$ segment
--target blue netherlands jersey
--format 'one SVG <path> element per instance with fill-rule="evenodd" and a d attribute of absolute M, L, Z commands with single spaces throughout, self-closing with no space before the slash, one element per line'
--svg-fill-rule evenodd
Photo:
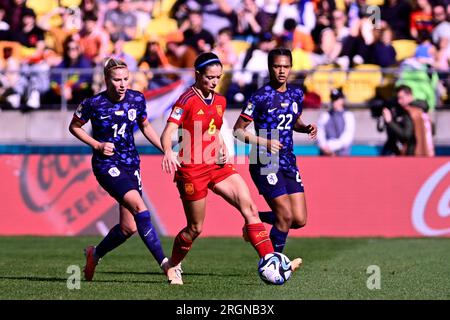
<path fill-rule="evenodd" d="M 279 157 L 272 155 L 265 146 L 259 146 L 256 148 L 252 148 L 251 159 L 257 158 L 257 166 L 266 167 L 276 170 L 280 169 L 286 171 L 297 172 L 296 158 L 293 152 L 293 131 L 294 125 L 302 112 L 301 104 L 304 96 L 302 89 L 288 84 L 286 92 L 279 92 L 267 84 L 259 89 L 251 96 L 246 105 L 241 112 L 241 116 L 248 120 L 253 121 L 257 135 L 261 136 L 268 139 L 277 139 L 283 144 L 283 148 L 279 151 Z M 257 152 L 258 157 L 255 156 Z"/>
<path fill-rule="evenodd" d="M 106 156 L 99 153 L 94 150 L 92 161 L 93 169 L 102 172 L 106 172 L 111 168 L 119 165 L 133 168 L 139 167 L 140 159 L 135 145 L 133 133 L 138 123 L 143 121 L 147 118 L 145 97 L 140 92 L 128 89 L 123 100 L 118 102 L 114 102 L 109 99 L 105 91 L 85 100 L 80 104 L 75 112 L 74 116 L 84 122 L 91 121 L 93 138 L 100 142 L 111 142 L 115 145 L 114 155 L 110 156 Z"/>

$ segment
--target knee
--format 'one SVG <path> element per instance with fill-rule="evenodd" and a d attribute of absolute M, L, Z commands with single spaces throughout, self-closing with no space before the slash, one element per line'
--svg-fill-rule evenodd
<path fill-rule="evenodd" d="M 194 224 L 196 225 L 189 225 L 185 230 L 185 232 L 189 234 L 192 240 L 194 240 L 201 234 L 202 230 L 202 225 L 198 224 Z"/>
<path fill-rule="evenodd" d="M 130 238 L 131 236 L 137 232 L 137 230 L 136 226 L 121 226 L 120 228 L 122 233 L 126 238 Z"/>
<path fill-rule="evenodd" d="M 291 225 L 291 229 L 297 229 L 301 228 L 305 226 L 307 221 L 306 217 L 300 217 L 302 218 L 298 218 L 292 221 Z"/>

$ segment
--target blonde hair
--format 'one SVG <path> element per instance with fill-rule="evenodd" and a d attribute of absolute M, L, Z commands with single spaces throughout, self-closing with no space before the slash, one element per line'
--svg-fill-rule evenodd
<path fill-rule="evenodd" d="M 118 59 L 112 58 L 108 58 L 105 60 L 104 67 L 104 73 L 105 77 L 108 76 L 111 71 L 116 69 L 123 68 L 127 68 L 127 64 L 123 61 Z"/>

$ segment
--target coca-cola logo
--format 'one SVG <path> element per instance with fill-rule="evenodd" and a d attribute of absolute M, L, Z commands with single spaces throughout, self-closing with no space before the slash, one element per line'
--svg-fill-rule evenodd
<path fill-rule="evenodd" d="M 412 223 L 416 230 L 420 233 L 427 236 L 440 236 L 450 233 L 450 227 L 446 228 L 440 227 L 444 222 L 450 215 L 450 183 L 448 182 L 450 170 L 450 162 L 447 163 L 434 172 L 425 182 L 419 191 L 414 201 L 412 212 Z M 427 213 L 435 213 L 437 209 L 437 218 L 435 215 L 434 217 L 435 223 L 431 226 L 427 218 L 434 215 Z"/>
<path fill-rule="evenodd" d="M 20 191 L 24 202 L 29 209 L 37 213 L 42 213 L 50 208 L 70 190 L 72 186 L 78 183 L 84 182 L 91 172 L 90 168 L 86 166 L 86 160 L 84 155 L 72 155 L 68 156 L 50 155 L 44 155 L 32 158 L 28 155 L 24 155 L 20 175 Z"/>

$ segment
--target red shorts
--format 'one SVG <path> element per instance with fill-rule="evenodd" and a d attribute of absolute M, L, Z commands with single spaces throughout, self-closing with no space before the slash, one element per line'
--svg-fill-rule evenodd
<path fill-rule="evenodd" d="M 206 197 L 208 192 L 208 188 L 211 189 L 218 183 L 224 180 L 228 177 L 236 173 L 237 173 L 232 164 L 226 164 L 222 166 L 215 164 L 196 164 L 194 165 L 184 165 L 175 172 L 174 181 L 175 181 L 180 194 L 180 198 L 184 200 L 189 200 L 193 201 L 202 199 Z"/>

